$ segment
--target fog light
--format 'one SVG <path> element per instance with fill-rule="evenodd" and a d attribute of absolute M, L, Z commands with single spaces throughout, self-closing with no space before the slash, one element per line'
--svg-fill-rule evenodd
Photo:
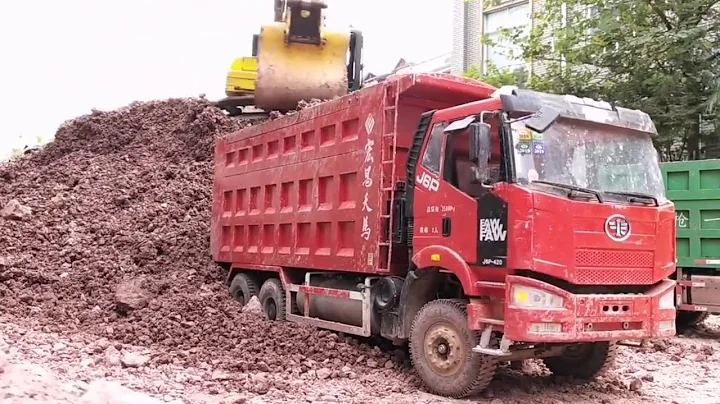
<path fill-rule="evenodd" d="M 535 333 L 562 333 L 562 325 L 559 323 L 531 323 L 528 331 Z"/>
<path fill-rule="evenodd" d="M 663 331 L 676 329 L 675 328 L 675 321 L 671 320 L 667 320 L 663 321 L 659 321 L 658 323 L 658 327 L 659 331 Z"/>

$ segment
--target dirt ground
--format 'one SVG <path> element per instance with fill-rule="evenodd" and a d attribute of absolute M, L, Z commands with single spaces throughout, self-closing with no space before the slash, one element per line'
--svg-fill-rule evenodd
<path fill-rule="evenodd" d="M 407 353 L 313 328 L 264 321 L 253 305 L 241 311 L 223 284 L 223 271 L 213 262 L 209 251 L 215 139 L 252 123 L 226 117 L 202 98 L 135 103 L 116 111 L 96 112 L 66 122 L 57 132 L 55 141 L 34 154 L 0 165 L 0 403 L 290 403 L 317 402 L 418 404 L 459 402 L 425 394 L 409 366 Z M 588 386 L 552 377 L 538 362 L 527 362 L 522 372 L 503 368 L 488 391 L 469 402 L 522 403 L 720 403 L 720 378 L 715 376 L 720 360 L 720 320 L 712 316 L 705 329 L 642 348 L 623 348 L 614 371 Z"/>
<path fill-rule="evenodd" d="M 263 369 L 231 372 L 219 369 L 212 361 L 189 366 L 156 360 L 177 353 L 170 349 L 155 349 L 118 343 L 101 336 L 84 333 L 57 334 L 44 331 L 41 323 L 5 316 L 0 318 L 0 384 L 0 402 L 5 403 L 174 403 L 415 403 L 419 404 L 481 402 L 496 404 L 509 403 L 684 403 L 703 404 L 720 403 L 720 379 L 715 375 L 720 362 L 720 319 L 712 316 L 701 330 L 644 348 L 624 347 L 612 372 L 593 383 L 580 385 L 571 381 L 554 379 L 539 363 L 528 361 L 522 371 L 502 369 L 488 391 L 481 396 L 465 400 L 450 400 L 424 393 L 406 364 L 387 354 L 378 355 L 366 354 L 374 348 L 358 347 L 356 362 L 365 357 L 389 359 L 359 373 L 350 362 L 345 371 L 331 371 L 324 362 L 308 361 L 308 365 L 298 376 L 291 371 L 267 371 Z M 252 306 L 241 315 L 253 322 L 262 315 Z M 259 361 L 273 359 L 269 353 L 258 357 Z"/>

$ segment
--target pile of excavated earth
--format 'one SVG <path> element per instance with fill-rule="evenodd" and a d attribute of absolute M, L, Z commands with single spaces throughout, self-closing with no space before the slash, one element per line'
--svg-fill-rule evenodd
<path fill-rule="evenodd" d="M 0 165 L 0 399 L 3 403 L 40 402 L 115 402 L 107 397 L 132 396 L 102 384 L 101 379 L 116 381 L 165 401 L 192 402 L 446 402 L 441 398 L 425 395 L 408 364 L 406 351 L 379 348 L 346 336 L 291 324 L 264 321 L 252 305 L 243 309 L 227 295 L 223 271 L 211 260 L 209 226 L 212 194 L 214 141 L 219 137 L 253 123 L 228 117 L 201 97 L 132 104 L 116 111 L 96 111 L 61 125 L 53 142 L 33 153 Z M 650 399 L 660 402 L 675 394 L 676 375 L 692 373 L 696 379 L 684 384 L 710 383 L 707 392 L 717 391 L 708 369 L 697 362 L 719 363 L 716 341 L 686 339 L 643 348 L 638 357 L 620 357 L 619 370 L 592 384 L 579 386 L 549 377 L 546 370 L 531 362 L 519 380 L 512 370 L 504 370 L 482 399 L 511 402 L 518 398 L 530 402 L 641 402 Z M 695 388 L 692 398 L 701 397 L 706 388 Z"/>
<path fill-rule="evenodd" d="M 203 99 L 173 99 L 165 101 L 136 103 L 116 111 L 96 112 L 67 122 L 58 129 L 55 140 L 36 153 L 0 166 L 0 304 L 3 314 L 35 321 L 45 333 L 69 334 L 83 332 L 122 344 L 155 348 L 158 354 L 139 359 L 154 365 L 206 366 L 229 372 L 264 372 L 272 376 L 262 383 L 238 382 L 235 387 L 262 393 L 273 387 L 282 390 L 290 379 L 316 370 L 321 378 L 350 378 L 367 373 L 367 369 L 393 367 L 390 357 L 375 349 L 341 341 L 335 333 L 263 321 L 260 316 L 242 312 L 223 286 L 223 270 L 211 260 L 209 247 L 214 145 L 216 138 L 250 124 L 227 116 Z"/>

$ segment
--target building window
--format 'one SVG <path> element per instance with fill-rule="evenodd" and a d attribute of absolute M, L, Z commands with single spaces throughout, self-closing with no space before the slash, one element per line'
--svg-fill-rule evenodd
<path fill-rule="evenodd" d="M 490 64 L 498 68 L 513 70 L 519 68 L 524 67 L 525 62 L 521 57 L 522 49 L 501 35 L 500 30 L 507 29 L 513 30 L 518 29 L 524 30 L 524 34 L 529 34 L 530 24 L 530 8 L 529 3 L 522 3 L 494 10 L 486 11 L 484 15 L 484 28 L 485 36 L 493 45 L 485 45 L 485 72 Z"/>

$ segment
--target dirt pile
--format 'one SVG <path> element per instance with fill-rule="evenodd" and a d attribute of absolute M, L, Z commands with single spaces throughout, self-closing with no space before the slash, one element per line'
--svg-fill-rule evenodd
<path fill-rule="evenodd" d="M 59 129 L 55 141 L 37 153 L 0 166 L 0 209 L 12 202 L 12 210 L 25 212 L 12 219 L 0 219 L 0 306 L 3 312 L 39 323 L 45 332 L 89 332 L 121 343 L 153 347 L 164 354 L 154 355 L 149 364 L 180 364 L 211 368 L 319 378 L 358 378 L 364 368 L 391 369 L 404 359 L 400 355 L 394 362 L 380 351 L 339 339 L 334 333 L 262 321 L 257 314 L 241 312 L 222 284 L 222 271 L 212 262 L 209 251 L 209 225 L 212 193 L 213 147 L 217 137 L 248 124 L 228 117 L 202 99 L 173 99 L 165 101 L 137 103 L 116 111 L 98 112 L 69 121 Z M 116 292 L 128 284 L 138 284 L 143 292 L 117 304 Z M 253 389 L 281 388 L 283 377 L 269 377 L 266 383 L 253 383 Z"/>

